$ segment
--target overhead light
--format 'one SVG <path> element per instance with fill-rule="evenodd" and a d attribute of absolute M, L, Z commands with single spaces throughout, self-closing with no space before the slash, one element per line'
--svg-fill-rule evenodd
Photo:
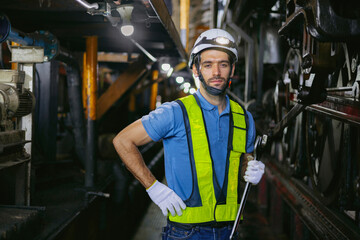
<path fill-rule="evenodd" d="M 175 79 L 178 84 L 180 84 L 184 82 L 184 77 L 180 76 L 177 76 L 179 77 L 175 77 L 177 78 Z"/>
<path fill-rule="evenodd" d="M 170 70 L 171 66 L 169 63 L 164 63 L 161 65 L 161 69 L 166 72 Z"/>
<path fill-rule="evenodd" d="M 134 27 L 131 22 L 131 17 L 133 9 L 133 6 L 129 5 L 124 5 L 116 9 L 118 11 L 120 15 L 122 20 L 122 24 L 120 28 L 121 33 L 125 36 L 131 36 L 134 32 Z"/>
<path fill-rule="evenodd" d="M 194 88 L 190 88 L 189 92 L 190 94 L 194 94 L 196 91 L 196 89 Z"/>
<path fill-rule="evenodd" d="M 131 36 L 133 34 L 134 30 L 134 29 L 133 25 L 129 24 L 131 25 L 122 25 L 120 29 L 122 34 L 125 36 Z"/>
<path fill-rule="evenodd" d="M 172 74 L 174 70 L 173 68 L 170 68 L 168 72 L 167 73 L 167 77 L 169 78 Z"/>
<path fill-rule="evenodd" d="M 184 85 L 184 88 L 188 88 L 188 90 L 191 86 L 192 85 L 188 82 L 186 82 L 182 85 Z"/>

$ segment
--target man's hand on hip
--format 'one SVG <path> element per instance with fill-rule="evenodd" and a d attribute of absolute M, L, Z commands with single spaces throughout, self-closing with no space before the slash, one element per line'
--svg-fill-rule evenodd
<path fill-rule="evenodd" d="M 175 217 L 175 213 L 180 216 L 182 215 L 182 209 L 184 210 L 186 207 L 185 203 L 182 200 L 175 192 L 165 185 L 161 183 L 156 180 L 146 191 L 153 202 L 159 206 L 162 211 L 163 215 L 167 217 L 169 210 L 173 217 L 174 215 Z"/>

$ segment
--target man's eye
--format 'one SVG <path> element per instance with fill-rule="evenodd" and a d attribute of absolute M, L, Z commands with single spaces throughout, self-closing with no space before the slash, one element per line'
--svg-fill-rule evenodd
<path fill-rule="evenodd" d="M 206 68 L 211 68 L 211 64 L 204 64 L 203 67 Z"/>
<path fill-rule="evenodd" d="M 223 63 L 219 65 L 221 66 L 219 67 L 226 68 L 229 66 L 227 63 Z"/>

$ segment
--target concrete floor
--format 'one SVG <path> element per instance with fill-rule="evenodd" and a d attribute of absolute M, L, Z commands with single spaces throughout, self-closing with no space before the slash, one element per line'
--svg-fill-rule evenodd
<path fill-rule="evenodd" d="M 167 225 L 166 224 L 166 217 L 164 217 L 160 209 L 157 205 L 152 202 L 149 207 L 146 214 L 142 220 L 137 232 L 136 233 L 133 239 L 134 240 L 159 240 L 161 239 L 161 235 L 162 227 Z"/>

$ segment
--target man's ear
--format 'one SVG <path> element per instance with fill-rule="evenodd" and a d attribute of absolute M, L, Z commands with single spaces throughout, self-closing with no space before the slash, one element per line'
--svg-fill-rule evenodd
<path fill-rule="evenodd" d="M 234 75 L 235 68 L 235 64 L 232 64 L 232 68 L 230 77 L 233 77 Z"/>
<path fill-rule="evenodd" d="M 197 69 L 195 66 L 195 64 L 193 64 L 192 69 L 194 76 L 197 77 L 199 76 Z"/>

